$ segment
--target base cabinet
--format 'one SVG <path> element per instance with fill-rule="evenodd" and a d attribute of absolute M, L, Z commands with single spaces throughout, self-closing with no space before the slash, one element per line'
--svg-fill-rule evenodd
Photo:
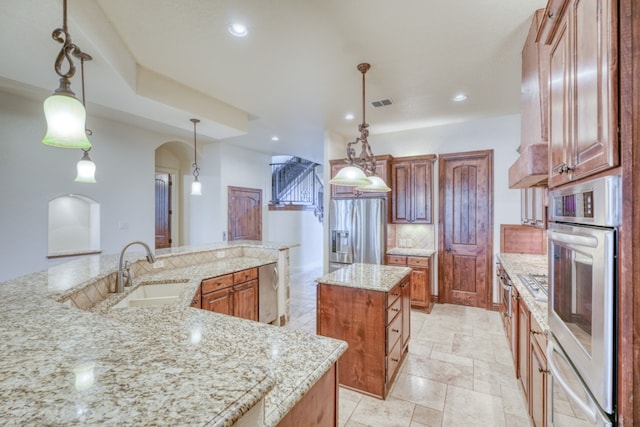
<path fill-rule="evenodd" d="M 411 307 L 422 310 L 430 313 L 433 307 L 432 284 L 431 276 L 432 272 L 433 255 L 429 257 L 410 256 L 398 255 L 386 255 L 386 265 L 408 266 L 413 270 L 411 274 Z"/>
<path fill-rule="evenodd" d="M 339 381 L 341 385 L 377 397 L 385 399 L 397 374 L 400 365 L 408 350 L 408 342 L 410 335 L 410 283 L 409 275 L 388 292 L 319 283 L 317 289 L 317 334 L 346 341 L 350 345 L 339 361 Z"/>
<path fill-rule="evenodd" d="M 258 272 L 258 268 L 253 268 L 234 273 L 203 280 L 198 293 L 201 293 L 201 308 L 206 310 L 256 321 L 259 319 L 258 305 L 259 301 Z"/>

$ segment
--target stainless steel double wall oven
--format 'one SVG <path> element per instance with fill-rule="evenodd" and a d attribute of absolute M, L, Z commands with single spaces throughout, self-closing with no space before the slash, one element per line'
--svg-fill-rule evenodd
<path fill-rule="evenodd" d="M 551 377 L 549 392 L 549 424 L 554 426 L 577 425 L 593 425 L 606 426 L 616 424 L 615 370 L 616 293 L 617 279 L 617 231 L 621 218 L 621 200 L 620 177 L 609 176 L 580 183 L 550 192 L 549 203 L 549 320 L 550 333 L 547 354 Z"/>

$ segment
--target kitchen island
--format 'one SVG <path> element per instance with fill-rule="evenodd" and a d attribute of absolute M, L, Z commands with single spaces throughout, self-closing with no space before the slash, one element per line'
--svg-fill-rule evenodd
<path fill-rule="evenodd" d="M 245 242 L 211 247 L 171 249 L 156 257 L 165 264 L 155 272 L 144 262 L 133 262 L 134 287 L 144 281 L 180 282 L 184 287 L 177 304 L 117 309 L 112 307 L 125 295 L 101 292 L 113 286 L 117 257 L 105 255 L 90 256 L 0 284 L 2 303 L 0 337 L 4 354 L 0 364 L 0 419 L 3 425 L 117 424 L 122 425 L 203 425 L 213 426 L 254 425 L 263 419 L 266 426 L 277 426 L 319 383 L 326 384 L 336 372 L 335 363 L 347 347 L 344 342 L 188 307 L 202 279 L 210 275 L 225 274 L 250 266 L 264 265 L 280 258 L 290 246 Z"/>
<path fill-rule="evenodd" d="M 385 400 L 399 368 L 408 350 L 408 343 L 410 335 L 410 280 L 411 268 L 368 264 L 353 264 L 317 279 L 317 334 L 347 341 L 349 347 L 340 359 L 339 381 L 341 385 Z"/>

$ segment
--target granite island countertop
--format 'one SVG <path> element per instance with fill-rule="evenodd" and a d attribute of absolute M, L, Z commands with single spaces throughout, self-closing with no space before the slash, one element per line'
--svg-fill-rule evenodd
<path fill-rule="evenodd" d="M 548 330 L 548 302 L 535 300 L 531 293 L 522 282 L 518 276 L 520 274 L 548 274 L 548 260 L 546 255 L 517 254 L 509 253 L 499 253 L 498 258 L 521 297 L 524 299 L 532 314 L 543 330 Z"/>
<path fill-rule="evenodd" d="M 355 263 L 318 278 L 315 282 L 326 284 L 350 287 L 378 291 L 388 292 L 413 271 L 408 267 L 369 264 Z"/>
<path fill-rule="evenodd" d="M 201 279 L 273 262 L 273 258 L 241 257 L 152 273 L 135 278 L 134 285 L 148 281 L 187 280 L 180 303 L 164 306 L 108 309 L 124 296 L 109 296 L 91 312 L 58 302 L 72 290 L 80 288 L 89 281 L 114 274 L 114 256 L 95 255 L 0 284 L 0 297 L 2 301 L 0 339 L 3 343 L 3 357 L 0 361 L 0 419 L 6 425 L 41 424 L 68 424 L 179 425 L 187 422 L 191 425 L 230 426 L 260 400 L 265 400 L 265 426 L 275 426 L 347 349 L 344 342 L 188 307 Z M 199 254 L 195 248 L 175 252 Z M 274 245 L 274 249 L 281 250 L 287 247 Z M 171 261 L 169 253 L 164 260 Z"/>

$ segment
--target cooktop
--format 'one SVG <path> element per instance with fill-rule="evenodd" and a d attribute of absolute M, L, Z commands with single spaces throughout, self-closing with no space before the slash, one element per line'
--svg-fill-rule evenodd
<path fill-rule="evenodd" d="M 527 288 L 533 296 L 535 300 L 540 301 L 548 301 L 548 281 L 546 275 L 532 274 L 519 274 L 518 276 L 522 282 Z"/>

